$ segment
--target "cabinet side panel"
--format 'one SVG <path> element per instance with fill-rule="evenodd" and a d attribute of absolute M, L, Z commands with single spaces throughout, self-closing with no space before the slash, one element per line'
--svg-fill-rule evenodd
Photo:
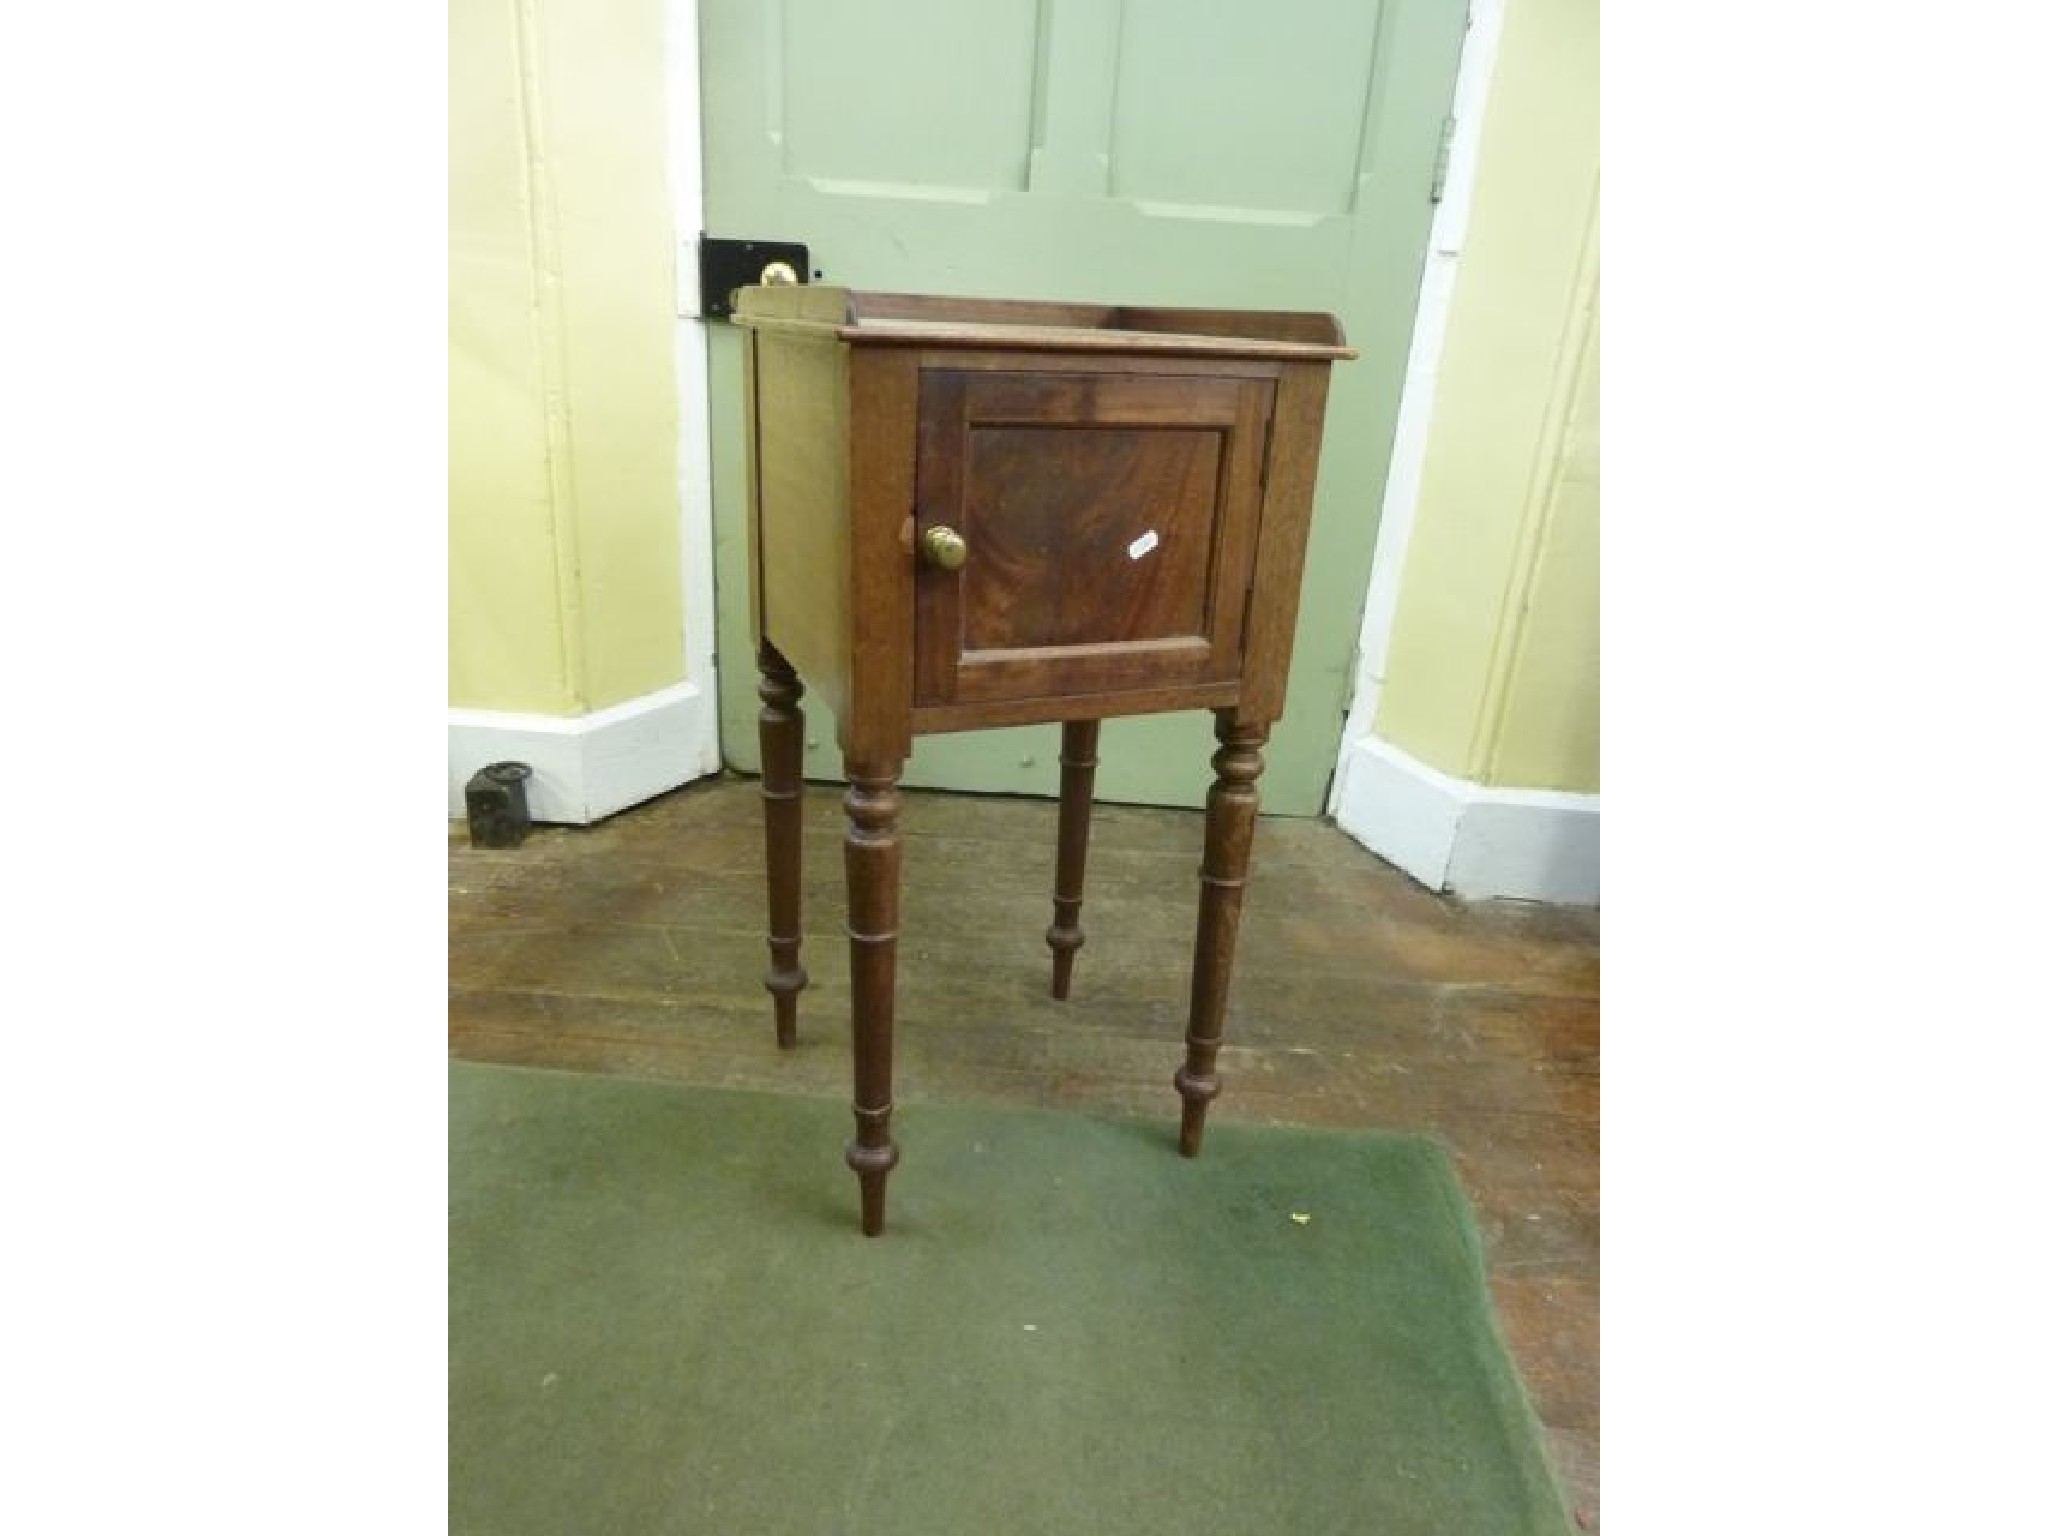
<path fill-rule="evenodd" d="M 762 330 L 754 335 L 757 491 L 756 626 L 836 712 L 843 712 L 851 670 L 850 566 L 851 558 L 847 460 L 847 348 L 834 340 L 802 340 Z"/>
<path fill-rule="evenodd" d="M 853 429 L 849 450 L 852 493 L 854 709 L 839 713 L 840 744 L 847 755 L 873 761 L 907 756 L 911 747 L 912 629 L 914 562 L 910 539 L 918 490 L 920 357 L 907 349 L 856 347 L 851 365 Z"/>
<path fill-rule="evenodd" d="M 1239 710 L 1244 718 L 1269 724 L 1280 718 L 1284 705 L 1320 451 L 1329 375 L 1328 363 L 1291 364 L 1282 371 L 1275 399 L 1252 595 L 1248 610 L 1243 687 Z"/>
<path fill-rule="evenodd" d="M 759 449 L 759 374 L 757 337 L 751 332 L 742 332 L 743 405 L 746 501 L 746 544 L 750 637 L 757 652 L 763 633 L 764 606 L 761 579 L 761 463 Z"/>

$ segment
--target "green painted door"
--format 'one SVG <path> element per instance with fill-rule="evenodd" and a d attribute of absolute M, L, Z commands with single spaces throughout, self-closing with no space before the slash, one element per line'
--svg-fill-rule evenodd
<path fill-rule="evenodd" d="M 1335 368 L 1287 709 L 1268 749 L 1262 808 L 1278 814 L 1319 815 L 1335 763 L 1431 217 L 1431 185 L 1466 20 L 1461 0 L 700 0 L 706 228 L 719 235 L 805 240 L 828 281 L 865 289 L 1143 304 L 1325 310 L 1338 314 L 1362 358 Z M 748 634 L 739 336 L 711 325 L 711 400 L 722 737 L 729 762 L 757 768 L 755 677 Z M 1199 712 L 1108 721 L 1102 733 L 1097 791 L 1104 800 L 1200 805 L 1211 780 L 1212 721 Z M 905 782 L 973 790 L 1056 794 L 1058 728 L 1050 725 L 919 737 Z M 807 775 L 839 777 L 833 722 L 816 698 L 807 698 Z"/>

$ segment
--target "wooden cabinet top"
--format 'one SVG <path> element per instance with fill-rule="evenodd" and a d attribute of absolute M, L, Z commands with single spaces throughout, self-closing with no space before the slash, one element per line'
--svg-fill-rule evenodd
<path fill-rule="evenodd" d="M 828 335 L 855 345 L 1255 358 L 1297 361 L 1355 358 L 1335 317 L 1325 313 L 1126 306 L 1086 303 L 965 298 L 871 292 L 826 285 L 782 285 L 741 289 L 736 306 L 736 323 L 759 329 Z"/>

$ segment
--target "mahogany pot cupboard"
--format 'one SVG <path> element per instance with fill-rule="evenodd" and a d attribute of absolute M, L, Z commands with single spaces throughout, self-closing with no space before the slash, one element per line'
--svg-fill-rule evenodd
<path fill-rule="evenodd" d="M 930 297 L 781 284 L 740 289 L 735 318 L 745 330 L 751 608 L 760 669 L 762 781 L 766 825 L 771 991 L 779 1045 L 793 1045 L 800 966 L 801 699 L 807 684 L 832 705 L 844 759 L 855 1132 L 845 1157 L 859 1179 L 863 1231 L 884 1231 L 887 1177 L 899 1158 L 889 1130 L 900 858 L 898 778 L 918 734 L 1033 722 L 1062 722 L 1059 830 L 1051 929 L 1054 996 L 1067 997 L 1077 951 L 1097 734 L 1103 717 L 1194 708 L 1212 710 L 1219 747 L 1212 760 L 1185 1061 L 1172 1078 L 1182 1100 L 1180 1151 L 1194 1157 L 1219 1083 L 1216 1062 L 1257 806 L 1261 753 L 1284 697 L 1331 361 L 1355 356 L 1331 315 Z"/>

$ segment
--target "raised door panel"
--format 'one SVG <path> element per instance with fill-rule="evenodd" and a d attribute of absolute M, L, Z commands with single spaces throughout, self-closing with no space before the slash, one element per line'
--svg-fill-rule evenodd
<path fill-rule="evenodd" d="M 1105 162 L 1109 195 L 1158 218 L 1236 222 L 1298 228 L 1353 214 L 1376 152 L 1372 111 L 1381 6 L 1376 0 L 1268 0 L 1257 6 L 1217 6 L 1194 18 L 1183 0 L 1123 0 L 1119 12 Z M 1189 110 L 1189 83 L 1200 82 L 1199 110 Z"/>
<path fill-rule="evenodd" d="M 1025 188 L 1032 142 L 1040 4 L 1033 0 L 887 0 L 887 4 L 851 4 L 844 0 L 768 0 L 755 11 L 768 36 L 764 62 L 771 164 L 778 173 L 829 197 L 858 204 L 894 198 L 980 198 L 993 191 Z"/>
<path fill-rule="evenodd" d="M 1150 690 L 1230 682 L 1241 672 L 1245 612 L 1273 385 L 1261 378 L 933 370 L 926 372 L 921 393 L 917 531 L 944 524 L 965 536 L 969 557 L 956 572 L 921 566 L 917 582 L 916 702 L 922 707 Z"/>

